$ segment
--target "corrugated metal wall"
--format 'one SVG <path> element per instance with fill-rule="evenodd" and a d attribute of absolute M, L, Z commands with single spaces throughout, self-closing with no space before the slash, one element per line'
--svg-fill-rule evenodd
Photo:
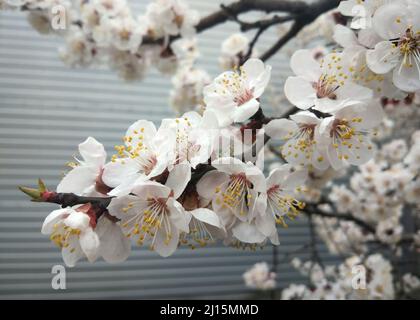
<path fill-rule="evenodd" d="M 164 259 L 144 248 L 135 248 L 129 260 L 119 265 L 108 265 L 103 262 L 92 264 L 83 262 L 73 269 L 67 269 L 67 290 L 56 291 L 51 288 L 51 269 L 54 264 L 62 264 L 61 254 L 47 238 L 39 233 L 44 217 L 56 206 L 32 203 L 15 188 L 19 185 L 32 186 L 38 177 L 42 177 L 49 187 L 54 187 L 65 169 L 64 165 L 75 154 L 77 145 L 89 135 L 94 136 L 106 146 L 109 153 L 131 123 L 142 117 L 158 123 L 161 118 L 173 115 L 167 104 L 171 79 L 155 74 L 149 75 L 144 82 L 125 83 L 109 70 L 70 70 L 58 59 L 57 48 L 63 40 L 52 36 L 41 36 L 30 27 L 23 13 L 13 12 L 0 12 L 0 298 L 204 298 L 243 298 L 250 294 L 243 284 L 242 273 L 253 264 L 260 261 L 272 262 L 271 247 L 255 252 L 244 251 L 218 246 L 198 250 L 180 249 L 171 258 Z M 237 27 L 230 23 L 200 35 L 199 42 L 202 52 L 200 64 L 214 76 L 219 72 L 217 61 L 221 40 Z M 291 224 L 289 230 L 280 230 L 282 244 L 278 249 L 280 253 L 292 250 L 307 242 L 307 230 L 302 220 Z M 269 62 L 274 66 L 273 89 L 280 91 L 282 79 L 288 71 L 287 59 L 281 55 Z M 279 285 L 285 285 L 298 276 L 284 263 L 279 269 Z M 218 8 L 219 1 L 203 1 L 190 1 L 203 15 Z M 275 39 L 274 32 L 262 42 L 267 45 Z M 148 1 L 136 1 L 135 8 L 140 10 Z"/>

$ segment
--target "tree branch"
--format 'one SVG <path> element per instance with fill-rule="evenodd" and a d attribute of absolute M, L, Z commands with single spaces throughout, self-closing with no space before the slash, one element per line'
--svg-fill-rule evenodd
<path fill-rule="evenodd" d="M 335 218 L 339 220 L 345 220 L 353 222 L 367 231 L 371 233 L 375 233 L 376 229 L 371 225 L 364 221 L 350 214 L 344 214 L 328 213 L 308 205 L 302 212 L 308 216 L 318 216 L 326 218 Z"/>
<path fill-rule="evenodd" d="M 236 21 L 240 26 L 242 31 L 246 31 L 252 29 L 259 29 L 256 41 L 261 33 L 272 25 L 296 19 L 294 30 L 292 26 L 295 36 L 298 31 L 314 20 L 321 14 L 338 6 L 340 0 L 319 0 L 318 2 L 311 4 L 301 1 L 255 0 L 240 0 L 227 5 L 222 5 L 221 9 L 207 16 L 202 18 L 195 28 L 198 34 L 217 25 L 222 24 L 230 20 Z M 240 21 L 238 15 L 251 11 L 261 11 L 269 13 L 276 12 L 284 12 L 290 14 L 287 16 L 275 16 L 271 18 L 249 23 Z M 288 35 L 290 36 L 274 46 L 271 51 L 266 53 L 266 60 L 279 49 L 283 46 L 282 42 L 286 43 L 294 35 Z M 144 44 L 161 44 L 166 43 L 163 38 L 156 39 L 151 37 L 146 37 L 142 40 Z M 179 36 L 169 37 L 169 43 L 179 38 Z M 299 30 L 295 29 L 299 26 Z"/>

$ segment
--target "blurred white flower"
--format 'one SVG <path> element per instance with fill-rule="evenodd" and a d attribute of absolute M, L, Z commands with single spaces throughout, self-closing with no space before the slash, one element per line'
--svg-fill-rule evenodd
<path fill-rule="evenodd" d="M 260 104 L 258 100 L 263 93 L 270 79 L 271 73 L 271 66 L 264 66 L 264 63 L 258 59 L 250 59 L 241 67 L 239 72 L 228 71 L 221 74 L 209 85 L 204 88 L 204 99 L 207 109 L 214 111 L 218 117 L 220 126 L 227 126 L 235 122 L 242 122 L 247 120 L 257 112 Z"/>
<path fill-rule="evenodd" d="M 260 262 L 262 263 L 257 263 L 250 269 L 243 274 L 244 280 L 247 287 L 260 290 L 268 290 L 276 288 L 276 274 L 270 271 L 269 266 L 264 262 Z"/>

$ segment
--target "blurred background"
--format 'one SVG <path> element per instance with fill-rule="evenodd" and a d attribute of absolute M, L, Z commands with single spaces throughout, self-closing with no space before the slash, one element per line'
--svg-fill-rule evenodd
<path fill-rule="evenodd" d="M 70 69 L 58 58 L 58 50 L 64 40 L 54 35 L 40 35 L 29 24 L 23 12 L 0 11 L 0 299 L 21 298 L 51 299 L 78 298 L 175 298 L 179 299 L 212 298 L 253 298 L 255 293 L 245 287 L 242 274 L 256 262 L 265 261 L 271 265 L 277 260 L 277 286 L 282 287 L 292 282 L 302 282 L 301 276 L 286 263 L 282 263 L 285 253 L 294 251 L 310 240 L 304 216 L 290 223 L 288 229 L 279 230 L 281 244 L 274 252 L 271 246 L 255 252 L 216 245 L 194 251 L 182 247 L 172 256 L 165 259 L 145 248 L 133 247 L 133 252 L 127 261 L 118 265 L 110 265 L 100 261 L 94 264 L 82 261 L 74 268 L 67 268 L 67 290 L 53 290 L 51 286 L 51 270 L 54 265 L 63 265 L 60 251 L 40 231 L 43 220 L 56 206 L 29 202 L 27 197 L 17 190 L 18 185 L 33 186 L 40 176 L 53 190 L 66 170 L 65 164 L 77 154 L 77 145 L 90 135 L 104 144 L 109 154 L 113 153 L 113 146 L 120 143 L 127 127 L 138 119 L 148 119 L 158 124 L 162 118 L 175 116 L 168 103 L 171 79 L 153 71 L 142 81 L 128 83 L 107 69 Z M 218 63 L 221 43 L 230 33 L 239 31 L 235 23 L 227 23 L 200 34 L 198 42 L 201 55 L 197 63 L 213 77 L 221 72 Z M 268 113 L 280 113 L 282 108 L 275 98 L 282 92 L 283 80 L 291 73 L 288 66 L 290 47 L 286 47 L 269 61 L 274 72 L 265 107 Z M 189 0 L 189 4 L 203 15 L 219 9 L 221 1 Z M 280 36 L 275 27 L 262 38 L 258 48 L 261 52 Z M 143 0 L 131 1 L 133 11 L 141 12 L 149 1 Z M 322 244 L 320 251 L 325 262 L 333 262 L 334 258 L 328 257 Z M 305 254 L 297 253 L 293 255 L 306 260 Z"/>

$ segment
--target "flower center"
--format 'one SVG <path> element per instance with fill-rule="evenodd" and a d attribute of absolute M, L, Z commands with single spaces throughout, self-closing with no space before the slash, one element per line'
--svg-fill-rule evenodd
<path fill-rule="evenodd" d="M 233 210 L 239 210 L 240 215 L 246 215 L 246 212 L 250 206 L 251 202 L 252 195 L 250 193 L 250 188 L 252 187 L 252 183 L 247 179 L 245 173 L 241 173 L 237 174 L 232 174 L 228 185 L 225 191 L 221 192 L 221 196 L 216 199 L 216 202 L 226 208 L 227 207 Z M 220 192 L 220 188 L 216 188 L 216 193 Z"/>
<path fill-rule="evenodd" d="M 164 243 L 168 245 L 172 237 L 171 223 L 169 220 L 169 210 L 166 204 L 168 198 L 149 198 L 147 201 L 147 207 L 128 220 L 123 223 L 122 227 L 127 230 L 126 237 L 138 236 L 137 244 L 141 246 L 146 238 L 153 239 L 150 247 L 153 251 L 156 238 L 157 231 L 163 231 L 165 235 Z M 134 203 L 129 203 L 127 207 L 123 208 L 122 212 L 127 212 L 134 207 Z"/>
<path fill-rule="evenodd" d="M 403 57 L 402 65 L 406 67 L 413 67 L 413 61 L 420 70 L 420 33 L 418 32 L 415 34 L 411 28 L 408 28 L 403 36 L 399 39 L 393 42 L 393 45 L 397 47 Z"/>
<path fill-rule="evenodd" d="M 335 93 L 338 88 L 340 88 L 341 83 L 337 80 L 336 76 L 332 75 L 323 74 L 316 83 L 313 83 L 313 87 L 316 91 L 317 98 L 321 99 L 322 98 L 328 98 L 334 100 L 338 99 L 337 98 L 336 93 Z"/>
<path fill-rule="evenodd" d="M 252 90 L 248 89 L 246 89 L 234 98 L 234 102 L 237 103 L 238 106 L 240 106 L 244 104 L 252 99 L 253 99 L 253 94 Z"/>
<path fill-rule="evenodd" d="M 288 195 L 281 194 L 282 190 L 279 185 L 275 185 L 268 189 L 267 193 L 268 201 L 268 205 L 270 209 L 277 224 L 279 224 L 284 227 L 288 227 L 283 217 L 286 215 L 292 220 L 299 214 L 299 210 L 301 210 L 305 207 L 305 203 L 299 201 L 292 197 Z"/>
<path fill-rule="evenodd" d="M 50 240 L 56 245 L 60 248 L 69 248 L 71 253 L 72 253 L 77 249 L 75 248 L 71 248 L 70 245 L 71 240 L 74 236 L 78 237 L 80 235 L 81 231 L 82 230 L 77 229 L 73 229 L 67 226 L 63 223 L 59 223 L 53 226 L 53 231 L 50 237 Z"/>

